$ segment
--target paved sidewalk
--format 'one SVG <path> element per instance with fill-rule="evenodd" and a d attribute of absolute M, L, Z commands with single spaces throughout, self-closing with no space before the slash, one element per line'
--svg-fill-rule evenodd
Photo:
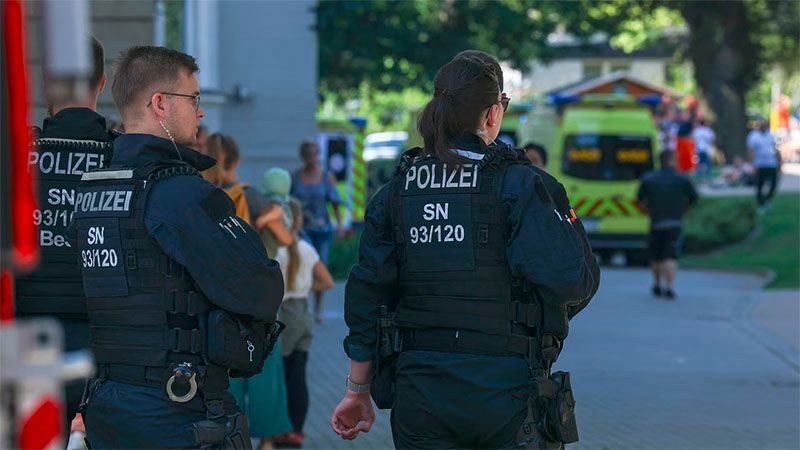
<path fill-rule="evenodd" d="M 755 294 L 752 308 L 749 314 L 751 321 L 752 328 L 759 331 L 763 330 L 769 335 L 764 336 L 765 344 L 769 346 L 771 350 L 777 353 L 800 369 L 800 291 L 791 289 L 778 289 L 765 291 Z"/>
<path fill-rule="evenodd" d="M 764 339 L 759 329 L 763 320 L 769 324 L 780 322 L 774 334 L 797 332 L 797 321 L 792 329 L 791 314 L 797 317 L 797 300 L 783 299 L 795 305 L 794 314 L 785 303 L 778 310 L 756 301 L 777 302 L 772 296 L 758 297 L 763 281 L 758 276 L 700 271 L 680 272 L 676 287 L 678 301 L 669 302 L 649 296 L 650 276 L 646 270 L 604 268 L 601 290 L 591 305 L 571 323 L 571 334 L 557 368 L 572 372 L 581 442 L 570 448 L 647 449 L 703 449 L 800 448 L 800 370 L 773 346 L 784 338 Z M 341 316 L 343 288 L 340 284 L 327 296 L 325 322 L 317 327 L 309 364 L 311 407 L 306 428 L 306 448 L 388 448 L 392 446 L 388 414 L 381 411 L 372 432 L 352 441 L 343 441 L 330 430 L 329 416 L 343 394 L 347 365 L 341 342 L 347 330 Z M 746 319 L 751 312 L 756 321 Z"/>

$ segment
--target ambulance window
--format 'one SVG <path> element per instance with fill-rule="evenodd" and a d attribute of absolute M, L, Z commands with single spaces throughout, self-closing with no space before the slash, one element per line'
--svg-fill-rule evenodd
<path fill-rule="evenodd" d="M 653 168 L 651 139 L 647 136 L 633 135 L 614 135 L 578 134 L 565 137 L 564 150 L 562 157 L 562 169 L 565 174 L 579 178 L 590 180 L 604 180 L 611 181 L 636 180 L 644 173 Z"/>

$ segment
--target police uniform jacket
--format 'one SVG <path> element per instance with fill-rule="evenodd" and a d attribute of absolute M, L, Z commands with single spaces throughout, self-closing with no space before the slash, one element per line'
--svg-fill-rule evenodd
<path fill-rule="evenodd" d="M 144 213 L 144 224 L 149 234 L 169 257 L 184 267 L 208 300 L 220 308 L 233 313 L 248 316 L 258 320 L 275 321 L 275 306 L 280 304 L 283 293 L 283 280 L 278 263 L 269 259 L 256 231 L 240 220 L 241 226 L 229 227 L 225 221 L 231 216 L 235 216 L 235 206 L 225 192 L 197 176 L 175 176 L 158 182 L 152 187 Z M 184 161 L 199 171 L 207 170 L 216 163 L 214 159 L 181 145 L 173 146 L 172 142 L 152 135 L 136 134 L 125 134 L 116 139 L 110 168 L 138 166 L 160 162 L 168 163 L 177 159 Z"/>
<path fill-rule="evenodd" d="M 574 217 L 563 185 L 543 170 L 527 165 L 514 165 L 509 167 L 501 189 L 501 199 L 509 206 L 508 227 L 516 231 L 507 244 L 506 255 L 512 273 L 536 285 L 545 302 L 565 307 L 570 318 L 586 306 L 598 289 L 600 276 L 599 269 L 588 242 L 585 231 L 579 219 L 570 220 L 570 239 L 578 243 L 577 247 L 568 244 L 556 249 L 541 232 L 538 217 L 540 212 L 530 206 L 537 193 L 535 187 L 538 178 L 542 182 L 550 194 L 559 214 L 566 218 Z M 377 315 L 381 299 L 394 298 L 399 291 L 397 271 L 397 249 L 392 234 L 391 215 L 389 209 L 389 189 L 387 184 L 370 200 L 365 216 L 365 224 L 359 248 L 359 264 L 354 267 L 348 279 L 345 295 L 345 316 L 350 332 L 344 343 L 345 351 L 352 360 L 369 361 L 375 357 Z M 469 133 L 454 143 L 462 153 L 477 159 L 492 149 L 476 136 Z M 493 146 L 506 146 L 502 141 Z"/>
<path fill-rule="evenodd" d="M 544 316 L 543 330 L 562 340 L 566 337 L 568 319 L 584 308 L 599 287 L 599 270 L 580 221 L 572 214 L 563 186 L 548 174 L 520 161 L 525 154 L 500 142 L 489 147 L 474 134 L 466 134 L 455 142 L 453 151 L 477 163 L 490 155 L 503 154 L 519 162 L 507 166 L 499 183 L 496 206 L 472 202 L 473 238 L 466 229 L 455 238 L 476 245 L 474 253 L 464 252 L 465 258 L 451 257 L 463 250 L 451 247 L 445 260 L 436 255 L 436 250 L 408 259 L 408 244 L 398 245 L 397 217 L 411 217 L 419 213 L 398 212 L 394 190 L 408 188 L 411 183 L 397 183 L 397 177 L 375 195 L 368 205 L 359 251 L 359 262 L 350 273 L 345 292 L 345 319 L 350 331 L 344 342 L 345 353 L 354 361 L 380 361 L 383 355 L 382 344 L 378 345 L 383 304 L 399 301 L 397 322 L 404 331 L 403 302 L 412 294 L 409 304 L 419 311 L 435 306 L 442 296 L 450 297 L 439 312 L 406 315 L 417 318 L 424 326 L 411 331 L 435 335 L 440 321 L 449 340 L 437 348 L 406 345 L 412 340 L 401 331 L 401 352 L 396 363 L 396 398 L 393 403 L 392 425 L 397 445 L 409 447 L 448 446 L 454 442 L 432 438 L 435 428 L 458 433 L 457 446 L 497 447 L 509 444 L 524 416 L 534 362 L 513 352 L 484 352 L 489 341 L 484 333 L 470 334 L 470 329 L 453 327 L 459 320 L 440 313 L 444 308 L 452 310 L 452 303 L 462 304 L 479 328 L 504 324 L 488 309 L 499 305 L 486 302 L 457 301 L 471 295 L 471 289 L 483 290 L 482 298 L 488 293 L 480 284 L 491 285 L 498 298 L 503 298 L 503 267 L 507 267 L 511 277 L 536 287 L 538 314 Z M 447 239 L 445 228 L 470 221 L 467 216 L 457 217 L 461 210 L 455 197 L 439 210 L 438 198 L 446 199 L 448 189 L 439 189 L 443 194 L 419 195 L 438 206 L 423 205 L 422 210 L 427 216 L 410 223 L 418 227 L 440 212 L 449 216 L 440 239 Z M 466 270 L 459 280 L 437 279 L 435 274 L 423 272 L 415 278 L 424 280 L 412 288 L 401 284 L 409 278 L 408 267 L 423 265 L 435 272 L 463 266 L 469 255 L 475 255 L 475 271 Z M 478 259 L 489 251 L 477 247 L 481 240 L 502 249 L 492 262 L 479 268 Z M 475 174 L 437 182 L 437 186 L 469 186 Z M 473 217 L 495 217 L 487 229 L 481 229 Z M 416 201 L 412 194 L 402 208 L 414 210 Z M 429 243 L 440 230 L 435 226 L 426 233 Z M 498 229 L 504 228 L 511 231 L 498 242 Z M 481 186 L 493 174 L 488 170 L 481 176 Z M 460 350 L 447 348 L 460 342 L 466 343 Z M 474 353 L 468 349 L 470 339 L 476 344 Z M 482 188 L 472 196 L 486 195 Z M 403 235 L 414 241 L 416 233 Z"/>
<path fill-rule="evenodd" d="M 29 159 L 30 168 L 36 172 L 38 177 L 38 208 L 33 219 L 39 228 L 40 262 L 38 269 L 16 280 L 15 312 L 18 316 L 39 315 L 51 315 L 69 323 L 70 328 L 65 335 L 67 351 L 85 348 L 88 343 L 88 329 L 81 331 L 81 324 L 88 321 L 79 267 L 75 262 L 75 248 L 69 246 L 66 232 L 74 206 L 75 191 L 84 172 L 105 166 L 111 158 L 111 143 L 117 134 L 106 130 L 106 120 L 100 115 L 89 108 L 67 108 L 44 120 L 42 129 L 38 131 Z"/>

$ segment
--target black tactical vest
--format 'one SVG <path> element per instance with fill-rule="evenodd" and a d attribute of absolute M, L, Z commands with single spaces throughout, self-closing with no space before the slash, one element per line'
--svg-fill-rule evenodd
<path fill-rule="evenodd" d="M 34 211 L 33 220 L 39 229 L 40 263 L 36 271 L 16 279 L 16 313 L 21 316 L 32 315 L 50 315 L 65 319 L 87 319 L 80 269 L 75 263 L 76 249 L 71 248 L 65 233 L 72 219 L 78 187 L 82 175 L 86 172 L 103 167 L 111 159 L 112 141 L 79 140 L 56 138 L 40 138 L 35 140 L 34 146 L 29 155 L 29 170 L 36 172 L 39 188 L 38 209 Z"/>
<path fill-rule="evenodd" d="M 513 154 L 490 154 L 484 160 L 465 164 L 458 168 L 432 157 L 410 160 L 406 157 L 395 176 L 391 189 L 390 199 L 394 239 L 398 247 L 400 298 L 398 303 L 396 320 L 399 327 L 417 330 L 450 330 L 466 335 L 529 336 L 532 328 L 540 323 L 540 309 L 525 292 L 521 281 L 511 277 L 506 254 L 507 241 L 511 231 L 507 229 L 509 211 L 500 194 L 506 169 L 513 164 L 525 164 Z M 497 350 L 472 347 L 482 353 L 506 353 L 504 343 Z M 519 344 L 521 354 L 527 345 L 522 338 Z"/>
<path fill-rule="evenodd" d="M 175 361 L 200 363 L 206 345 L 205 324 L 211 305 L 197 287 L 185 268 L 167 256 L 147 233 L 144 223 L 144 214 L 148 194 L 158 181 L 170 176 L 198 174 L 190 165 L 170 165 L 162 163 L 138 168 L 101 170 L 85 174 L 76 198 L 75 224 L 77 235 L 77 248 L 90 320 L 91 348 L 97 363 L 165 367 Z"/>

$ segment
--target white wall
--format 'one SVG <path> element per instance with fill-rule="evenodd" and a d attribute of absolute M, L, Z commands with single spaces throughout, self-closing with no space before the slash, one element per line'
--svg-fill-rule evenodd
<path fill-rule="evenodd" d="M 112 63 L 123 50 L 135 45 L 152 45 L 154 37 L 154 0 L 122 0 L 110 1 L 96 0 L 89 2 L 89 9 L 91 29 L 86 31 L 94 36 L 104 45 L 105 70 L 108 80 L 105 91 L 100 95 L 98 102 L 98 112 L 111 120 L 119 120 L 119 115 L 113 103 L 111 92 Z M 26 14 L 29 81 L 32 101 L 31 106 L 31 123 L 40 126 L 46 115 L 46 106 L 43 99 L 43 88 L 41 82 L 41 69 L 42 59 L 41 10 L 42 2 L 30 1 L 26 3 Z"/>
<path fill-rule="evenodd" d="M 256 182 L 267 168 L 277 165 L 291 169 L 299 165 L 297 150 L 302 139 L 313 139 L 316 131 L 315 115 L 317 103 L 317 38 L 313 28 L 315 0 L 273 1 L 224 1 L 219 3 L 219 17 L 218 36 L 219 87 L 228 93 L 238 84 L 248 89 L 253 98 L 244 102 L 227 101 L 221 108 L 220 131 L 231 135 L 238 141 L 242 158 L 239 171 L 245 181 Z"/>
<path fill-rule="evenodd" d="M 558 87 L 581 80 L 583 78 L 582 67 L 582 61 L 574 59 L 566 59 L 562 60 L 558 60 L 546 65 L 538 62 L 531 63 L 532 68 L 527 77 L 530 81 L 530 86 L 532 93 L 537 94 L 549 91 Z"/>
<path fill-rule="evenodd" d="M 629 73 L 634 76 L 643 80 L 660 85 L 664 85 L 666 64 L 667 60 L 663 59 L 623 59 L 619 58 L 609 59 L 579 59 L 560 59 L 546 65 L 535 61 L 531 65 L 532 71 L 525 76 L 524 83 L 530 87 L 532 93 L 539 94 L 572 83 L 579 81 L 584 78 L 583 67 L 585 62 L 601 63 L 603 75 L 610 73 L 615 65 L 629 63 Z"/>

